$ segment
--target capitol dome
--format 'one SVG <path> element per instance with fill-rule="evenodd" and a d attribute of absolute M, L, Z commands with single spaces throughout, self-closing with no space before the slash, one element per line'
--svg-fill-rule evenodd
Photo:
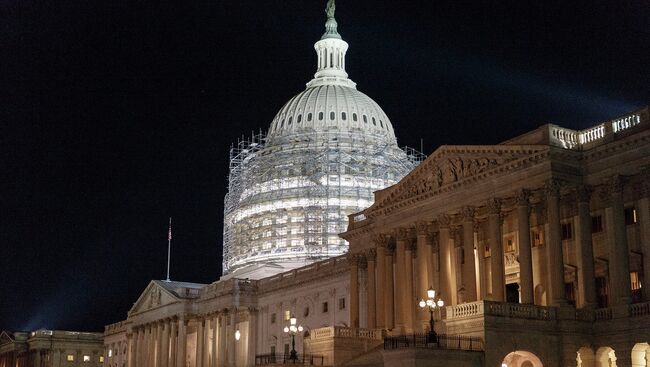
<path fill-rule="evenodd" d="M 422 154 L 410 155 L 398 147 L 391 120 L 376 102 L 356 88 L 356 83 L 349 79 L 345 69 L 345 55 L 349 46 L 338 33 L 336 21 L 331 7 L 326 24 L 326 32 L 314 46 L 317 54 L 317 70 L 312 80 L 307 83 L 306 89 L 289 100 L 274 117 L 266 134 L 259 133 L 238 142 L 231 150 L 229 184 L 224 211 L 223 273 L 229 276 L 257 279 L 348 252 L 348 243 L 337 235 L 347 230 L 348 216 L 372 205 L 374 199 L 373 192 L 395 184 L 422 160 Z"/>

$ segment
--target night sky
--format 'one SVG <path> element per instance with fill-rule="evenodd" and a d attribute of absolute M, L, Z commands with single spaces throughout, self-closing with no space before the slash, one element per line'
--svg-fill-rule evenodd
<path fill-rule="evenodd" d="M 218 1 L 62 1 L 4 0 L 0 4 L 0 169 L 0 329 L 29 330 L 43 327 L 73 330 L 103 330 L 103 325 L 121 320 L 151 279 L 165 279 L 168 216 L 174 217 L 171 273 L 174 280 L 210 283 L 221 275 L 221 236 L 230 144 L 243 134 L 268 127 L 276 112 L 312 78 L 316 66 L 313 44 L 324 33 L 324 0 Z M 426 154 L 442 144 L 494 144 L 551 121 L 571 128 L 584 128 L 644 106 L 650 101 L 650 1 L 419 1 L 338 0 L 336 15 L 341 35 L 350 44 L 346 69 L 361 91 L 375 99 L 391 119 L 400 144 L 419 148 L 422 137 Z"/>

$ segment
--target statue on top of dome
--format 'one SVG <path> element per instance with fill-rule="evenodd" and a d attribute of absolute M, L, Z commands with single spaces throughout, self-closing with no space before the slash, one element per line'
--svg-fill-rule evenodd
<path fill-rule="evenodd" d="M 325 11 L 328 18 L 334 18 L 335 14 L 335 10 L 336 8 L 335 4 L 335 0 L 328 0 Z"/>

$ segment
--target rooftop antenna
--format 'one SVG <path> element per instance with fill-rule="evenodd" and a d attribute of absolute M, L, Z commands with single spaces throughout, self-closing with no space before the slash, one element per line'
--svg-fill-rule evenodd
<path fill-rule="evenodd" d="M 168 239 L 168 249 L 167 268 L 167 273 L 166 282 L 170 282 L 170 251 L 171 247 L 172 231 L 172 219 L 170 216 L 169 220 Z"/>

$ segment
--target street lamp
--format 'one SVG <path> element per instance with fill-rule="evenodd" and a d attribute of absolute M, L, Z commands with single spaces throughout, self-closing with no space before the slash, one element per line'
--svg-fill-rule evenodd
<path fill-rule="evenodd" d="M 436 292 L 431 286 L 427 291 L 427 300 L 421 299 L 419 303 L 419 307 L 423 309 L 428 307 L 430 314 L 430 330 L 428 334 L 427 341 L 429 343 L 438 343 L 437 335 L 434 329 L 434 322 L 433 313 L 436 308 L 440 308 L 444 306 L 444 302 L 440 297 L 436 298 Z"/>
<path fill-rule="evenodd" d="M 294 315 L 288 320 L 290 321 L 290 325 L 284 327 L 284 332 L 290 335 L 291 335 L 292 341 L 292 349 L 290 353 L 290 360 L 297 360 L 297 353 L 295 349 L 295 336 L 298 332 L 302 332 L 304 328 L 300 325 L 296 326 L 297 322 L 297 320 Z"/>

